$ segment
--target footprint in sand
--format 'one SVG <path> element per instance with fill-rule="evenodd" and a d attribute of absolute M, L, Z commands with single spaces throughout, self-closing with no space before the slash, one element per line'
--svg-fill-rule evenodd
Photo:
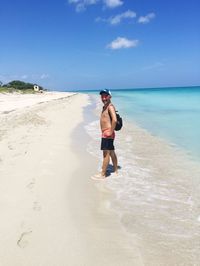
<path fill-rule="evenodd" d="M 17 242 L 17 244 L 20 248 L 24 248 L 27 247 L 27 246 L 29 242 L 28 241 L 28 236 L 33 232 L 31 231 L 26 231 L 28 232 L 23 232 L 20 236 Z"/>
<path fill-rule="evenodd" d="M 35 184 L 35 178 L 33 178 L 29 184 L 27 186 L 28 189 L 32 190 L 34 188 Z"/>
<path fill-rule="evenodd" d="M 34 202 L 33 205 L 33 210 L 36 211 L 40 211 L 41 210 L 41 206 L 40 206 L 39 202 Z"/>
<path fill-rule="evenodd" d="M 10 144 L 9 143 L 8 147 L 10 150 L 14 150 L 13 146 Z"/>

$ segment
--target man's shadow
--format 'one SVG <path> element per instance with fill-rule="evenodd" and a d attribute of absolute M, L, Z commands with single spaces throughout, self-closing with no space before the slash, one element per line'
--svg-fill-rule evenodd
<path fill-rule="evenodd" d="M 109 164 L 107 168 L 106 175 L 109 176 L 113 173 L 114 173 L 114 168 L 112 164 Z M 118 166 L 118 169 L 121 169 L 121 166 Z"/>

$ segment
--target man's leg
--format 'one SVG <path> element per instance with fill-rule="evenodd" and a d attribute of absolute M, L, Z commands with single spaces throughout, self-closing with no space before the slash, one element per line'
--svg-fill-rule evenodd
<path fill-rule="evenodd" d="M 112 150 L 110 151 L 110 155 L 113 165 L 115 174 L 116 173 L 118 172 L 118 162 L 116 154 L 114 150 Z"/>
<path fill-rule="evenodd" d="M 102 173 L 101 171 L 102 176 L 106 176 L 107 167 L 108 167 L 110 159 L 110 151 L 108 150 L 103 150 L 103 160 L 102 169 Z"/>

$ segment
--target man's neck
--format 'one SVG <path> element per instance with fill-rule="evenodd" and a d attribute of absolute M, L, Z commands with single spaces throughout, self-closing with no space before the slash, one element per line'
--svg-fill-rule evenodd
<path fill-rule="evenodd" d="M 104 109 L 108 107 L 108 106 L 111 102 L 112 101 L 108 101 L 106 104 L 105 103 L 103 107 Z"/>

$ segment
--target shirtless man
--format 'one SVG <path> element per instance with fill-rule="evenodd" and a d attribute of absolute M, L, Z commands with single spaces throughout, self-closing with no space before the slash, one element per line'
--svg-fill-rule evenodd
<path fill-rule="evenodd" d="M 116 124 L 117 120 L 115 110 L 115 108 L 111 102 L 111 93 L 109 90 L 105 89 L 100 91 L 101 99 L 104 105 L 103 108 L 100 119 L 100 123 L 102 134 L 101 145 L 101 149 L 103 152 L 103 160 L 102 169 L 101 173 L 94 176 L 93 178 L 96 179 L 102 179 L 106 178 L 106 173 L 110 160 L 110 156 L 113 164 L 114 172 L 117 173 L 118 166 L 117 157 L 115 153 L 115 149 L 113 144 L 115 137 L 115 131 L 114 131 Z"/>

